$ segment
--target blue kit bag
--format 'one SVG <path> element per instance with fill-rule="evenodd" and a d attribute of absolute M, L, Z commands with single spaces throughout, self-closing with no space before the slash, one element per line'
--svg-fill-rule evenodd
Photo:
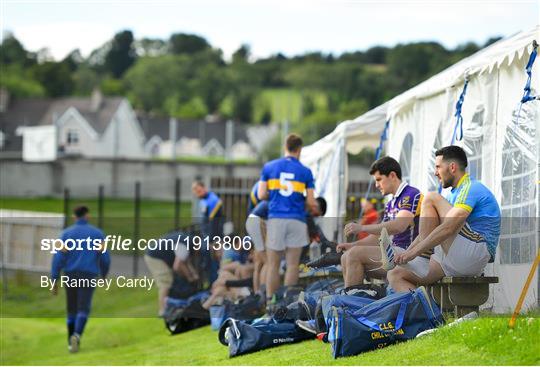
<path fill-rule="evenodd" d="M 394 343 L 415 338 L 418 333 L 442 325 L 444 321 L 440 310 L 432 298 L 426 292 L 424 286 L 413 291 L 402 293 L 395 293 L 366 305 L 360 308 L 332 306 L 327 317 L 328 335 L 328 340 L 332 345 L 334 358 L 346 356 L 353 356 L 365 351 L 381 348 Z"/>
<path fill-rule="evenodd" d="M 169 331 L 173 335 L 197 328 L 209 324 L 210 319 L 208 311 L 203 308 L 201 303 L 209 297 L 210 293 L 207 291 L 201 291 L 186 299 L 180 299 L 168 297 L 166 302 L 166 309 L 163 317 L 166 327 Z"/>
<path fill-rule="evenodd" d="M 232 357 L 262 350 L 284 344 L 293 343 L 313 338 L 316 336 L 298 327 L 294 322 L 286 321 L 277 321 L 272 318 L 262 318 L 253 321 L 251 324 L 237 320 L 229 319 L 224 322 L 219 332 L 219 341 L 224 345 L 229 346 L 229 356 Z"/>
<path fill-rule="evenodd" d="M 263 301 L 259 295 L 250 295 L 236 302 L 226 301 L 221 305 L 210 306 L 210 317 L 212 330 L 219 330 L 224 321 L 229 318 L 244 321 L 251 321 L 261 316 L 264 312 L 264 305 Z"/>

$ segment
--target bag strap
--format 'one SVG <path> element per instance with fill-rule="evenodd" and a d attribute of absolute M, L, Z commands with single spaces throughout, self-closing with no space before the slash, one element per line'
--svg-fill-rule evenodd
<path fill-rule="evenodd" d="M 411 301 L 411 297 L 409 297 L 401 302 L 397 317 L 395 322 L 393 331 L 382 330 L 378 324 L 373 322 L 369 320 L 363 316 L 358 317 L 357 320 L 363 324 L 377 331 L 385 333 L 394 332 L 398 330 L 402 327 L 405 316 L 405 313 L 408 305 Z"/>

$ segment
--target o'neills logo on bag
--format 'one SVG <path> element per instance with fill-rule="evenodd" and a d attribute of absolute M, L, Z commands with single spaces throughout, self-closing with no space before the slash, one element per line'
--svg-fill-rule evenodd
<path fill-rule="evenodd" d="M 273 339 L 273 344 L 279 344 L 283 343 L 294 342 L 294 339 L 290 337 L 286 338 L 279 338 Z"/>

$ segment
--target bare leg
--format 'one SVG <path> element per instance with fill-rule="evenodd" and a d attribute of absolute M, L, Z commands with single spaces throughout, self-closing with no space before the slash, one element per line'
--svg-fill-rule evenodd
<path fill-rule="evenodd" d="M 419 226 L 419 234 L 415 240 L 414 243 L 421 241 L 425 238 L 439 225 L 444 222 L 446 217 L 452 206 L 443 196 L 436 192 L 431 192 L 426 194 L 422 203 L 422 209 Z M 444 241 L 441 245 L 445 253 L 447 253 L 449 248 L 454 240 L 455 236 L 454 236 Z"/>
<path fill-rule="evenodd" d="M 429 265 L 429 270 L 427 275 L 422 279 L 409 270 L 399 266 L 388 272 L 388 278 L 391 288 L 398 292 L 405 292 L 416 288 L 421 285 L 429 285 L 434 283 L 441 279 L 444 275 L 444 273 L 439 263 L 431 259 Z"/>
<path fill-rule="evenodd" d="M 240 266 L 237 272 L 237 275 L 239 279 L 245 279 L 249 278 L 253 276 L 254 267 L 253 264 L 249 263 L 248 263 Z"/>
<path fill-rule="evenodd" d="M 286 259 L 286 263 L 287 265 L 285 274 L 284 283 L 286 286 L 295 285 L 298 283 L 299 275 L 299 263 L 301 255 L 303 248 L 287 248 L 285 255 Z"/>
<path fill-rule="evenodd" d="M 166 306 L 166 299 L 169 293 L 170 288 L 168 287 L 163 287 L 165 288 L 160 288 L 158 291 L 158 296 L 159 314 L 161 315 L 165 312 Z"/>
<path fill-rule="evenodd" d="M 213 305 L 214 305 L 218 298 L 226 296 L 228 293 L 228 289 L 225 285 L 226 280 L 237 280 L 237 277 L 232 274 L 228 272 L 222 272 L 217 280 L 213 283 L 211 292 L 211 296 L 203 303 L 203 308 L 208 309 Z"/>
<path fill-rule="evenodd" d="M 347 269 L 346 276 L 344 276 L 345 286 L 346 287 L 362 284 L 367 270 L 369 277 L 381 278 L 384 279 L 387 272 L 381 269 L 374 270 L 381 266 L 380 260 L 381 260 L 380 250 L 378 246 L 355 246 L 347 251 L 346 261 L 345 259 Z"/>
<path fill-rule="evenodd" d="M 263 284 L 265 278 L 262 277 L 262 271 L 265 261 L 266 255 L 264 251 L 260 252 L 256 251 L 254 255 L 255 255 L 253 278 L 253 289 L 256 293 L 259 289 L 261 282 L 261 280 Z"/>
<path fill-rule="evenodd" d="M 279 288 L 280 282 L 279 269 L 282 252 L 269 249 L 267 249 L 267 259 L 266 294 L 267 298 L 272 297 L 275 291 Z"/>
<path fill-rule="evenodd" d="M 348 271 L 347 264 L 347 258 L 350 252 L 350 250 L 348 250 L 344 252 L 340 260 L 342 268 L 344 283 L 347 278 Z"/>

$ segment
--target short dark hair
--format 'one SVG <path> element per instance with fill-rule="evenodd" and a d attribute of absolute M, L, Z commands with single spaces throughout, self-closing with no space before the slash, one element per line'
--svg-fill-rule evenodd
<path fill-rule="evenodd" d="M 326 200 L 322 197 L 317 197 L 316 200 L 318 203 L 320 209 L 321 215 L 322 216 L 324 216 L 327 210 L 327 204 Z"/>
<path fill-rule="evenodd" d="M 302 139 L 299 135 L 292 133 L 293 134 L 289 134 L 286 138 L 286 147 L 287 151 L 292 152 L 296 152 L 301 148 L 303 144 L 303 140 Z"/>
<path fill-rule="evenodd" d="M 442 156 L 444 161 L 453 161 L 457 163 L 463 171 L 468 165 L 468 161 L 467 156 L 465 152 L 460 146 L 450 145 L 437 150 L 435 153 L 435 156 Z"/>
<path fill-rule="evenodd" d="M 373 163 L 368 174 L 373 175 L 378 171 L 381 175 L 385 175 L 388 176 L 391 172 L 395 172 L 396 176 L 401 180 L 402 176 L 402 173 L 400 165 L 395 159 L 391 157 L 386 156 L 379 159 Z"/>
<path fill-rule="evenodd" d="M 83 217 L 90 212 L 87 206 L 81 205 L 82 206 L 77 206 L 73 211 L 74 215 L 78 218 L 82 218 Z"/>

